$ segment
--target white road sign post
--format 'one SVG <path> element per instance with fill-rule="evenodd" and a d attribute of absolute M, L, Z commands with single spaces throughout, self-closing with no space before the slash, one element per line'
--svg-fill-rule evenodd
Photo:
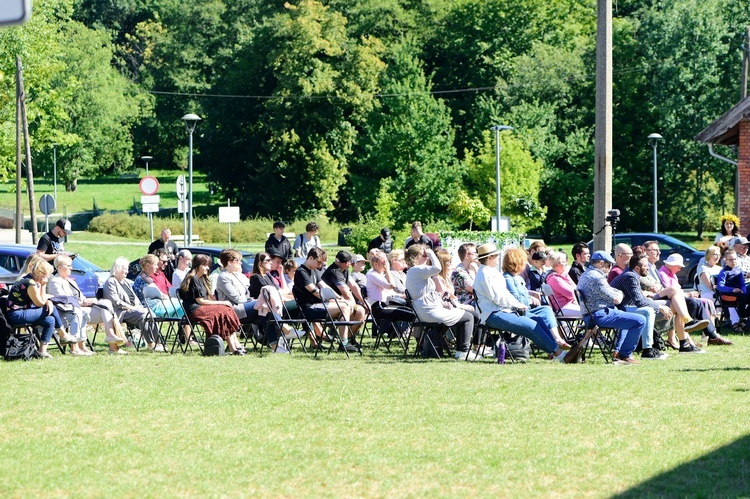
<path fill-rule="evenodd" d="M 139 183 L 139 188 L 143 195 L 141 198 L 142 212 L 148 213 L 149 224 L 150 228 L 150 235 L 152 242 L 154 239 L 153 222 L 152 213 L 159 211 L 159 196 L 154 194 L 158 193 L 159 183 L 155 177 L 149 176 L 144 176 Z"/>
<path fill-rule="evenodd" d="M 219 207 L 219 223 L 228 223 L 228 243 L 231 247 L 231 223 L 238 223 L 240 220 L 240 214 L 239 207 L 234 206 L 230 206 L 230 202 L 228 199 L 228 207 Z"/>
<path fill-rule="evenodd" d="M 187 185 L 186 179 L 184 175 L 180 175 L 177 179 L 176 184 L 176 192 L 178 199 L 178 213 L 183 213 L 183 223 L 184 227 L 183 234 L 183 246 L 185 247 L 189 246 L 187 239 L 187 203 L 186 201 Z"/>

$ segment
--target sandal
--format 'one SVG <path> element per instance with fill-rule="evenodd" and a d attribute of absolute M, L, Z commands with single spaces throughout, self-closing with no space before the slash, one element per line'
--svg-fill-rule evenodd
<path fill-rule="evenodd" d="M 668 340 L 665 343 L 665 344 L 668 349 L 677 350 L 679 349 L 679 344 L 674 343 Z"/>

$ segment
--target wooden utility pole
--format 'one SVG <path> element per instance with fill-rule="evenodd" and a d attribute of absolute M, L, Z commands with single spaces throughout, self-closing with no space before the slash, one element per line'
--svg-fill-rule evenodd
<path fill-rule="evenodd" d="M 746 26 L 745 37 L 743 48 L 743 62 L 741 84 L 741 100 L 747 97 L 748 78 L 748 74 L 750 65 L 750 26 Z"/>
<path fill-rule="evenodd" d="M 15 240 L 16 244 L 21 244 L 21 231 L 23 227 L 23 220 L 21 203 L 22 189 L 22 181 L 21 183 L 22 170 L 21 166 L 22 162 L 21 139 L 22 129 L 21 106 L 21 90 L 19 64 L 17 59 L 16 82 L 16 203 L 15 226 Z"/>
<path fill-rule="evenodd" d="M 26 164 L 27 168 L 27 187 L 29 199 L 33 242 L 36 242 L 38 237 L 36 214 L 32 161 L 30 145 L 30 140 L 28 124 L 28 119 L 26 109 L 26 95 L 24 90 L 23 75 L 23 69 L 20 56 L 17 56 L 17 70 L 20 93 L 20 104 L 23 128 L 25 147 Z"/>
<path fill-rule="evenodd" d="M 611 0 L 597 0 L 596 74 L 596 103 L 595 146 L 594 227 L 594 250 L 611 251 L 611 228 L 605 225 L 608 211 L 612 209 L 612 30 L 612 5 Z"/>

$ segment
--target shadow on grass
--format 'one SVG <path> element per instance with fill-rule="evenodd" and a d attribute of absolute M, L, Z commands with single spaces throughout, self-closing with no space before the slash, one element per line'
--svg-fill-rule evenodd
<path fill-rule="evenodd" d="M 750 435 L 747 435 L 710 453 L 672 469 L 615 496 L 619 498 L 642 497 L 742 497 L 750 494 Z"/>
<path fill-rule="evenodd" d="M 679 369 L 679 371 L 686 372 L 701 372 L 724 371 L 750 371 L 750 367 L 724 367 L 722 368 L 691 368 Z"/>

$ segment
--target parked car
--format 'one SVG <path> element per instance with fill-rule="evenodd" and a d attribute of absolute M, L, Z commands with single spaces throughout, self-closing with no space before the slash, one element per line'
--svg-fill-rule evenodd
<path fill-rule="evenodd" d="M 13 273 L 1 267 L 0 268 L 0 289 L 10 288 L 14 282 L 18 280 L 18 273 Z"/>
<path fill-rule="evenodd" d="M 650 233 L 619 233 L 615 235 L 615 244 L 625 243 L 632 247 L 642 245 L 647 241 L 658 241 L 661 252 L 661 259 L 657 262 L 656 266 L 661 267 L 663 260 L 673 253 L 679 253 L 683 258 L 685 267 L 676 275 L 682 287 L 688 287 L 692 286 L 696 275 L 698 263 L 706 252 L 700 251 L 688 244 L 673 237 L 664 234 Z M 593 253 L 593 240 L 588 243 L 589 248 Z"/>
<path fill-rule="evenodd" d="M 188 247 L 186 248 L 179 248 L 179 250 L 186 249 L 190 251 L 192 255 L 203 254 L 211 257 L 211 264 L 210 271 L 213 272 L 219 265 L 219 257 L 224 248 L 212 247 Z M 254 254 L 250 252 L 238 250 L 242 256 L 242 272 L 249 277 L 252 272 L 254 261 Z M 137 277 L 141 270 L 139 259 L 130 262 L 127 278 L 133 280 Z"/>
<path fill-rule="evenodd" d="M 71 272 L 71 276 L 76 282 L 86 297 L 95 297 L 97 291 L 101 286 L 99 275 L 105 275 L 104 271 L 94 264 L 79 255 L 73 261 L 73 268 Z M 0 266 L 17 277 L 23 267 L 25 262 L 28 257 L 36 252 L 36 247 L 29 245 L 13 245 L 0 245 Z"/>

